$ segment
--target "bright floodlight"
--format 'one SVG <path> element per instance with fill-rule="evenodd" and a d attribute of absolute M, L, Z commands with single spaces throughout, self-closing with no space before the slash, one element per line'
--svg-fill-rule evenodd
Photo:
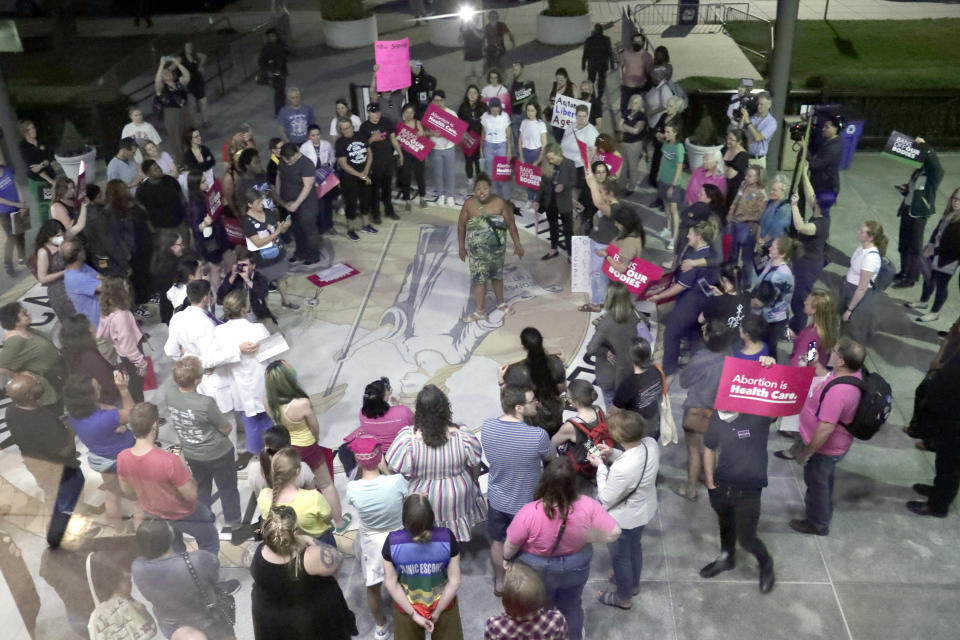
<path fill-rule="evenodd" d="M 467 5 L 462 5 L 458 13 L 461 20 L 466 21 L 471 20 L 477 10 Z"/>

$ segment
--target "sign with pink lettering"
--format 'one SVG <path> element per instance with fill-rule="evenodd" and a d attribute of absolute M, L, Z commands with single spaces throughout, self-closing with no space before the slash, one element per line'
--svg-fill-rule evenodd
<path fill-rule="evenodd" d="M 541 181 L 541 169 L 535 165 L 524 163 L 517 163 L 515 177 L 515 181 L 519 186 L 534 189 L 539 189 Z"/>
<path fill-rule="evenodd" d="M 320 165 L 315 172 L 315 184 L 318 197 L 322 198 L 328 193 L 340 184 L 339 177 L 331 166 Z"/>
<path fill-rule="evenodd" d="M 623 163 L 623 158 L 612 153 L 608 154 L 604 153 L 599 153 L 598 158 L 604 162 L 607 166 L 610 174 L 616 174 L 619 170 Z"/>
<path fill-rule="evenodd" d="M 425 137 L 419 136 L 415 130 L 399 122 L 396 128 L 396 135 L 397 141 L 401 148 L 409 153 L 421 161 L 425 160 L 430 152 L 434 147 L 434 143 Z"/>
<path fill-rule="evenodd" d="M 502 106 L 502 113 L 511 114 L 511 98 L 509 93 L 502 93 L 495 97 L 500 99 Z M 481 98 L 484 103 L 489 105 L 490 100 L 492 99 L 491 97 Z"/>
<path fill-rule="evenodd" d="M 468 157 L 472 157 L 476 154 L 480 147 L 481 139 L 479 134 L 470 130 L 466 130 L 461 138 L 460 145 L 464 152 Z"/>
<path fill-rule="evenodd" d="M 216 178 L 206 193 L 207 209 L 211 219 L 216 220 L 220 215 L 224 206 L 224 201 L 221 183 Z"/>
<path fill-rule="evenodd" d="M 393 41 L 375 41 L 375 62 L 379 67 L 376 72 L 376 87 L 378 92 L 387 92 L 406 88 L 411 86 L 411 77 L 409 43 L 408 38 Z"/>
<path fill-rule="evenodd" d="M 493 175 L 491 176 L 493 181 L 510 181 L 512 174 L 512 162 L 505 156 L 495 156 L 493 159 Z"/>
<path fill-rule="evenodd" d="M 792 416 L 800 413 L 815 374 L 815 367 L 796 367 L 780 365 L 765 367 L 758 362 L 745 360 L 728 356 L 725 361 L 714 405 L 716 409 L 772 417 Z"/>
<path fill-rule="evenodd" d="M 427 108 L 421 121 L 422 125 L 436 132 L 445 138 L 455 143 L 459 143 L 464 134 L 467 129 L 467 123 L 459 118 L 448 113 L 444 110 L 431 103 Z M 479 138 L 476 143 L 479 144 Z"/>
<path fill-rule="evenodd" d="M 608 260 L 604 260 L 602 270 L 611 280 L 624 283 L 631 292 L 640 296 L 649 285 L 659 279 L 663 272 L 661 267 L 636 257 L 631 262 L 626 271 L 622 273 L 614 269 Z M 613 244 L 609 244 L 606 249 L 608 255 L 619 261 L 619 249 Z"/>

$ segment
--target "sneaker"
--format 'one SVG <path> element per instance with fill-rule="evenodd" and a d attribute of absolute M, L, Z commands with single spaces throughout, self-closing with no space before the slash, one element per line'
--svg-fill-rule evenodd
<path fill-rule="evenodd" d="M 346 236 L 347 234 L 347 237 L 354 241 L 359 241 L 359 237 L 355 230 L 348 230 Z"/>
<path fill-rule="evenodd" d="M 385 640 L 389 638 L 390 634 L 386 625 L 381 626 L 376 624 L 375 634 L 374 635 L 375 640 Z"/>
<path fill-rule="evenodd" d="M 389 213 L 385 214 L 388 219 L 399 221 L 401 217 L 394 212 Z M 405 210 L 409 212 L 410 211 L 409 204 L 409 202 Z"/>
<path fill-rule="evenodd" d="M 656 231 L 657 236 L 664 240 L 669 240 L 673 238 L 673 234 L 669 228 L 664 228 L 657 232 Z"/>
<path fill-rule="evenodd" d="M 425 198 L 420 196 L 419 201 L 419 207 L 421 208 L 425 208 L 427 207 L 427 203 Z"/>
<path fill-rule="evenodd" d="M 452 207 L 450 208 L 455 208 L 456 206 L 455 198 L 452 196 L 446 196 L 445 199 L 445 206 Z"/>
<path fill-rule="evenodd" d="M 669 252 L 674 252 L 675 250 L 675 244 L 673 239 L 671 237 L 666 243 L 665 249 Z"/>
<path fill-rule="evenodd" d="M 302 262 L 302 258 L 299 257 L 294 255 L 289 258 L 288 261 L 289 264 L 294 264 L 300 262 Z"/>
<path fill-rule="evenodd" d="M 268 292 L 277 292 L 278 290 L 277 286 L 275 281 L 271 281 L 268 286 Z"/>
<path fill-rule="evenodd" d="M 936 322 L 939 318 L 939 314 L 934 312 L 929 312 L 914 319 L 918 322 L 924 323 L 929 322 Z"/>
<path fill-rule="evenodd" d="M 238 592 L 241 587 L 240 581 L 235 579 L 229 579 L 217 583 L 217 586 L 220 591 L 228 595 L 232 595 Z"/>
<path fill-rule="evenodd" d="M 377 234 L 378 230 L 371 225 L 367 225 L 361 228 L 361 230 L 367 233 L 373 234 Z"/>
<path fill-rule="evenodd" d="M 144 306 L 139 304 L 134 310 L 134 314 L 139 318 L 149 318 L 153 316 L 153 313 Z"/>
<path fill-rule="evenodd" d="M 910 309 L 919 310 L 924 310 L 928 308 L 929 302 L 918 301 L 916 302 L 908 302 L 904 303 L 904 306 Z"/>

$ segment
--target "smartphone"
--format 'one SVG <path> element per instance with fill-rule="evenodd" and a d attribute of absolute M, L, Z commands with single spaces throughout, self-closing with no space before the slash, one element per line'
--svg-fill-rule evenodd
<path fill-rule="evenodd" d="M 703 294 L 708 297 L 712 297 L 714 294 L 709 283 L 703 278 L 699 278 L 697 281 L 697 285 Z"/>
<path fill-rule="evenodd" d="M 817 349 L 817 343 L 815 340 L 808 343 L 807 360 L 808 364 L 809 363 L 815 362 L 818 356 Z"/>
<path fill-rule="evenodd" d="M 741 78 L 740 81 L 740 86 L 747 87 L 753 87 L 754 85 L 754 80 L 751 78 Z"/>
<path fill-rule="evenodd" d="M 589 453 L 595 456 L 600 457 L 601 453 L 595 442 L 591 440 L 586 440 L 586 446 Z"/>

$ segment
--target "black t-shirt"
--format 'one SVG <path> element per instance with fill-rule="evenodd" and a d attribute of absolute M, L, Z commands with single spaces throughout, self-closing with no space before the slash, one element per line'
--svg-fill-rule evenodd
<path fill-rule="evenodd" d="M 767 445 L 772 418 L 740 413 L 732 422 L 724 422 L 716 411 L 710 420 L 704 441 L 705 446 L 720 453 L 714 475 L 715 484 L 747 489 L 760 489 L 767 486 L 767 466 L 768 460 Z"/>
<path fill-rule="evenodd" d="M 356 135 L 350 138 L 340 137 L 335 144 L 335 157 L 339 158 L 343 157 L 347 159 L 347 163 L 356 171 L 361 172 L 365 169 L 369 152 L 369 147 L 363 138 Z"/>
<path fill-rule="evenodd" d="M 603 116 L 602 110 L 603 106 L 601 98 L 597 97 L 590 97 L 586 98 L 580 98 L 590 103 L 590 111 L 588 117 L 589 124 L 596 125 L 598 119 Z"/>
<path fill-rule="evenodd" d="M 824 142 L 810 160 L 810 181 L 816 193 L 832 192 L 837 193 L 840 187 L 839 178 L 839 168 L 842 158 L 843 151 L 841 138 L 838 136 L 830 140 Z"/>
<path fill-rule="evenodd" d="M 146 209 L 150 223 L 155 227 L 166 228 L 176 227 L 183 222 L 185 215 L 185 203 L 182 190 L 178 181 L 171 176 L 164 174 L 156 184 L 150 179 L 137 186 L 136 198 Z"/>
<path fill-rule="evenodd" d="M 732 203 L 745 177 L 745 173 L 749 164 L 749 155 L 745 150 L 737 154 L 731 161 L 726 162 L 726 166 L 732 168 L 737 171 L 737 175 L 733 178 L 726 178 L 727 188 L 727 194 L 726 194 L 728 206 Z M 726 154 L 726 147 L 723 147 L 721 151 Z"/>
<path fill-rule="evenodd" d="M 623 117 L 624 123 L 631 127 L 636 127 L 641 124 L 646 125 L 646 119 L 645 115 L 641 110 L 635 113 L 627 112 Z M 639 142 L 645 139 L 647 131 L 646 126 L 638 133 L 623 132 L 621 140 L 625 143 L 632 143 Z"/>
<path fill-rule="evenodd" d="M 484 36 L 483 32 L 477 29 L 467 27 L 462 29 L 462 34 L 464 46 L 464 61 L 474 61 L 482 59 L 483 53 Z"/>
<path fill-rule="evenodd" d="M 534 81 L 525 81 L 519 80 L 513 82 L 510 86 L 511 110 L 514 115 L 525 115 L 524 110 L 527 104 L 532 102 L 536 102 L 536 93 Z"/>
<path fill-rule="evenodd" d="M 737 329 L 746 315 L 750 314 L 750 296 L 748 292 L 738 294 L 725 294 L 718 296 L 712 296 L 707 299 L 702 311 L 706 322 L 716 319 L 724 320 L 727 326 L 732 329 Z"/>
<path fill-rule="evenodd" d="M 278 172 L 280 183 L 280 198 L 287 203 L 296 199 L 303 188 L 303 178 L 315 178 L 316 167 L 311 160 L 302 154 L 299 159 L 291 165 L 282 159 L 278 167 Z M 307 196 L 301 204 L 298 211 L 309 211 L 319 206 L 318 196 L 315 188 L 310 188 Z"/>
<path fill-rule="evenodd" d="M 20 449 L 22 455 L 72 467 L 79 467 L 74 436 L 58 416 L 47 408 L 23 409 L 12 404 L 6 408 L 6 422 L 13 441 Z"/>
<path fill-rule="evenodd" d="M 639 414 L 653 426 L 659 429 L 659 405 L 663 390 L 661 372 L 655 367 L 651 366 L 645 371 L 639 374 L 634 373 L 624 380 L 617 388 L 614 396 L 613 403 L 617 408 L 633 411 Z"/>
<path fill-rule="evenodd" d="M 361 140 L 367 141 L 373 155 L 373 166 L 377 168 L 385 168 L 390 166 L 394 163 L 393 156 L 394 149 L 389 136 L 395 132 L 396 126 L 391 120 L 385 117 L 381 117 L 380 121 L 375 124 L 368 120 L 362 123 L 359 129 L 358 136 Z M 370 140 L 371 136 L 379 133 L 383 134 L 383 138 L 379 140 Z"/>
<path fill-rule="evenodd" d="M 43 161 L 54 162 L 54 155 L 51 149 L 38 141 L 37 145 L 31 144 L 24 139 L 19 142 L 20 151 L 25 163 L 28 168 L 28 178 L 36 181 L 45 182 L 44 176 L 54 179 L 56 174 L 49 165 L 42 169 L 40 173 L 36 173 L 29 170 L 29 166 L 35 164 L 41 164 Z"/>
<path fill-rule="evenodd" d="M 829 231 L 829 222 L 827 218 L 820 216 L 818 217 L 811 217 L 806 221 L 815 225 L 816 231 L 814 235 L 807 235 L 799 233 L 791 222 L 789 235 L 797 239 L 802 249 L 802 254 L 794 261 L 802 261 L 811 263 L 822 267 L 825 263 L 825 255 L 827 238 Z"/>
<path fill-rule="evenodd" d="M 264 209 L 265 220 L 262 222 L 249 215 L 243 215 L 243 234 L 246 239 L 252 236 L 265 236 L 275 232 L 278 224 L 278 218 L 275 212 L 270 210 Z M 269 264 L 274 262 L 262 259 L 259 249 L 254 255 L 258 264 Z"/>

